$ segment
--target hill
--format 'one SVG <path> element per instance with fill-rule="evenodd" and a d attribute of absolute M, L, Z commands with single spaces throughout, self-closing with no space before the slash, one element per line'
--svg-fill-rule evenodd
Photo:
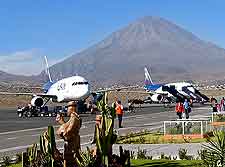
<path fill-rule="evenodd" d="M 109 37 L 79 53 L 73 55 L 64 61 L 54 65 L 50 69 L 53 73 L 53 78 L 69 76 L 76 74 L 83 75 L 95 84 L 101 85 L 106 85 L 116 83 L 122 84 L 142 82 L 144 78 L 143 70 L 144 66 L 150 67 L 152 72 L 153 80 L 172 80 L 213 79 L 221 79 L 222 76 L 225 69 L 225 50 L 211 43 L 203 41 L 193 34 L 174 24 L 162 18 L 149 16 L 140 19 L 134 22 L 118 31 L 112 33 Z"/>
<path fill-rule="evenodd" d="M 220 80 L 224 80 L 225 62 L 225 50 L 211 43 L 202 40 L 192 33 L 163 18 L 148 16 L 137 20 L 123 28 L 113 33 L 101 41 L 79 53 L 74 54 L 65 60 L 50 67 L 53 79 L 57 80 L 58 79 L 78 74 L 83 76 L 89 80 L 94 85 L 99 87 L 120 84 L 127 85 L 136 83 L 143 84 L 144 76 L 143 68 L 146 66 L 150 67 L 152 75 L 154 81 L 189 80 L 208 80 L 206 79 Z M 18 81 L 43 82 L 46 78 L 46 74 L 43 72 L 37 76 L 26 77 L 22 76 L 10 75 L 0 71 L 0 81 Z"/>

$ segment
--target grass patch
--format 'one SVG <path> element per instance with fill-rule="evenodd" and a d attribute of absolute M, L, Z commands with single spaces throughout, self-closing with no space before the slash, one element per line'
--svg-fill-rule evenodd
<path fill-rule="evenodd" d="M 154 133 L 156 134 L 149 133 L 151 134 L 144 134 L 135 136 L 135 134 L 122 137 L 120 137 L 117 141 L 118 144 L 160 144 L 177 143 L 197 143 L 206 142 L 206 139 L 202 138 L 196 139 L 190 139 L 190 137 L 187 141 L 187 139 L 174 139 L 176 138 L 168 139 L 164 139 L 164 135 L 162 134 Z"/>
<path fill-rule="evenodd" d="M 176 160 L 178 161 L 172 160 L 142 160 L 136 159 L 138 160 L 131 160 L 131 166 L 134 167 L 162 167 L 160 166 L 167 167 L 180 167 L 187 166 L 198 167 L 203 166 L 201 160 Z"/>
<path fill-rule="evenodd" d="M 214 115 L 214 120 L 212 121 L 217 122 L 225 122 L 225 115 L 221 114 L 216 114 L 218 115 Z"/>
<path fill-rule="evenodd" d="M 7 167 L 22 167 L 22 163 L 17 163 L 19 164 L 13 164 Z"/>

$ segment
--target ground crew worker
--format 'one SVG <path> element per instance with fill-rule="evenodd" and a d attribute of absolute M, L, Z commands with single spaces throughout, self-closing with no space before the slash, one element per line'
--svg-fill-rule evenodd
<path fill-rule="evenodd" d="M 175 110 L 177 114 L 179 119 L 182 119 L 182 115 L 184 111 L 184 107 L 182 103 L 182 101 L 181 103 L 180 101 L 176 103 L 176 105 Z"/>
<path fill-rule="evenodd" d="M 72 101 L 68 103 L 67 108 L 68 108 L 67 113 L 70 118 L 66 123 L 61 115 L 57 115 L 56 120 L 61 125 L 57 131 L 57 134 L 66 141 L 64 147 L 64 163 L 68 165 L 65 166 L 73 166 L 75 162 L 75 158 L 73 157 L 77 157 L 80 161 L 81 160 L 80 151 L 80 138 L 79 131 L 81 127 L 81 120 L 78 114 L 77 115 L 76 103 L 73 101 Z"/>
<path fill-rule="evenodd" d="M 118 117 L 119 124 L 119 128 L 122 128 L 122 121 L 123 111 L 123 107 L 121 103 L 121 101 L 118 101 L 116 104 L 116 113 Z"/>

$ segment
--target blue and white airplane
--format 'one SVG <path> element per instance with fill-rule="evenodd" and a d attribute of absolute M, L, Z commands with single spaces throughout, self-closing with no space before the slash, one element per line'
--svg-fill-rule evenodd
<path fill-rule="evenodd" d="M 196 90 L 192 84 L 185 82 L 178 82 L 162 84 L 154 84 L 149 73 L 147 68 L 145 66 L 144 70 L 145 74 L 145 82 L 144 89 L 148 92 L 152 93 L 151 100 L 155 102 L 160 102 L 166 99 L 174 97 L 178 98 L 180 100 L 184 100 L 185 98 L 189 99 L 192 98 L 193 100 L 200 101 L 208 101 L 208 97 L 207 97 L 199 92 L 200 91 Z"/>
<path fill-rule="evenodd" d="M 136 87 L 137 86 L 124 87 L 109 89 L 93 91 L 90 90 L 90 86 L 89 83 L 84 77 L 80 76 L 74 76 L 65 78 L 58 81 L 52 81 L 52 80 L 50 73 L 47 58 L 45 55 L 46 66 L 47 64 L 46 72 L 48 76 L 49 80 L 43 87 L 43 93 L 35 93 L 37 94 L 31 93 L 16 93 L 4 92 L 0 92 L 0 94 L 7 95 L 28 95 L 33 96 L 32 100 L 31 101 L 31 105 L 34 106 L 42 107 L 43 106 L 50 100 L 54 102 L 60 102 L 58 103 L 64 102 L 75 101 L 84 100 L 90 96 L 91 94 L 96 96 L 99 92 L 100 93 L 108 91 L 118 90 L 132 88 Z"/>

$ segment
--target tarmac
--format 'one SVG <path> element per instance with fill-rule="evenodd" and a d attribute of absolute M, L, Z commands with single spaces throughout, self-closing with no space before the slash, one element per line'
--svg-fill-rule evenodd
<path fill-rule="evenodd" d="M 40 134 L 46 130 L 48 125 L 53 125 L 56 129 L 58 126 L 55 121 L 55 117 L 40 117 L 22 118 L 18 118 L 16 113 L 16 109 L 0 109 L 0 158 L 4 155 L 13 155 L 19 152 L 25 151 L 27 147 L 33 143 L 38 142 Z M 168 120 L 173 120 L 177 118 L 174 107 L 170 108 L 166 108 L 161 105 L 149 105 L 142 108 L 135 112 L 129 113 L 125 113 L 123 123 L 124 128 L 118 129 L 117 123 L 118 124 L 117 120 L 115 120 L 116 127 L 119 135 L 124 135 L 131 132 L 137 132 L 143 130 L 153 130 L 160 129 L 163 125 L 163 121 Z M 81 142 L 84 149 L 87 146 L 91 146 L 91 141 L 93 138 L 95 119 L 95 115 L 87 114 L 81 114 L 80 116 L 82 119 L 82 126 L 80 130 Z M 193 112 L 189 115 L 194 118 L 198 118 L 203 115 L 209 115 L 210 108 L 211 107 L 207 106 L 196 107 L 198 108 L 193 108 Z M 57 148 L 63 148 L 63 140 L 57 137 L 56 136 Z M 174 151 L 174 155 L 176 151 L 172 146 L 166 146 L 168 147 L 160 146 L 165 149 L 160 150 L 163 151 L 169 150 Z M 135 144 L 128 147 L 132 150 L 136 148 Z M 116 152 L 117 145 L 114 145 L 115 150 Z"/>

